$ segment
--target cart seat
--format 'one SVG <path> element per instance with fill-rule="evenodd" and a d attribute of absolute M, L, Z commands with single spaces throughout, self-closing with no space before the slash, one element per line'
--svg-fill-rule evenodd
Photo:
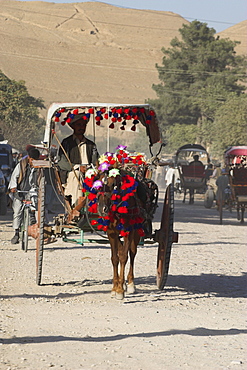
<path fill-rule="evenodd" d="M 233 171 L 233 176 L 232 181 L 233 185 L 247 185 L 247 168 L 234 168 Z"/>
<path fill-rule="evenodd" d="M 182 165 L 182 172 L 183 176 L 190 177 L 194 177 L 205 178 L 205 167 L 201 165 L 202 166 L 186 165 Z"/>

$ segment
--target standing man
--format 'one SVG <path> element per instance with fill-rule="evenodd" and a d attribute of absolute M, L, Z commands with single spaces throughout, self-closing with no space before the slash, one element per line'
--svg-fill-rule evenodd
<path fill-rule="evenodd" d="M 24 191 L 29 191 L 32 186 L 36 184 L 36 175 L 35 177 L 36 170 L 32 167 L 32 163 L 33 159 L 39 159 L 40 153 L 38 149 L 32 147 L 28 151 L 28 155 L 23 158 L 16 166 L 12 174 L 9 184 L 8 188 L 11 195 L 9 196 L 12 198 L 13 218 L 13 228 L 16 232 L 11 240 L 11 244 L 15 244 L 19 243 L 19 231 L 22 219 L 22 201 L 26 196 L 18 193 L 17 190 Z M 35 220 L 35 216 L 33 213 L 33 217 Z"/>
<path fill-rule="evenodd" d="M 97 165 L 99 155 L 95 143 L 84 136 L 88 121 L 85 117 L 84 113 L 75 116 L 68 125 L 73 129 L 73 134 L 63 140 L 61 144 L 63 148 L 59 148 L 59 154 L 58 165 L 60 169 L 60 173 L 61 181 L 65 189 L 65 196 L 70 197 L 71 199 L 71 206 L 76 205 L 76 202 L 82 194 L 78 180 L 81 172 L 85 172 L 87 163 Z"/>
<path fill-rule="evenodd" d="M 219 207 L 219 201 L 222 200 L 224 205 L 227 195 L 227 194 L 226 190 L 229 184 L 229 179 L 227 170 L 224 167 L 221 171 L 221 175 L 217 178 L 216 183 L 217 187 L 216 198 L 216 202 Z"/>
<path fill-rule="evenodd" d="M 219 176 L 221 176 L 222 171 L 221 170 L 221 164 L 219 163 L 215 165 L 214 164 L 214 169 L 212 175 L 210 177 L 216 180 L 217 180 Z"/>

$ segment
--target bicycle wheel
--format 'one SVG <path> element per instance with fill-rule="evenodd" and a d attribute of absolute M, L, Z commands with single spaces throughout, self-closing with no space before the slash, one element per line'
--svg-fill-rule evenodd
<path fill-rule="evenodd" d="M 28 248 L 28 235 L 29 217 L 29 208 L 27 207 L 25 207 L 23 211 L 23 219 L 21 227 L 21 249 L 27 252 Z"/>
<path fill-rule="evenodd" d="M 38 198 L 38 207 L 37 218 L 38 236 L 36 240 L 36 281 L 37 285 L 41 285 L 42 268 L 43 258 L 44 236 L 45 211 L 45 179 L 43 176 L 43 172 L 41 177 L 39 185 Z"/>

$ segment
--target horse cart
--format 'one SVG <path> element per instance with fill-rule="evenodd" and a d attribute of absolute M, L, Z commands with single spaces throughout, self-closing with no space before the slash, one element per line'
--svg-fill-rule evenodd
<path fill-rule="evenodd" d="M 45 245 L 51 241 L 60 237 L 67 241 L 71 234 L 81 235 L 80 244 L 84 245 L 84 233 L 88 231 L 96 233 L 109 240 L 111 246 L 113 269 L 113 285 L 112 294 L 123 299 L 125 282 L 124 271 L 129 252 L 130 260 L 130 270 L 128 274 L 128 292 L 134 292 L 134 283 L 133 266 L 138 243 L 145 242 L 158 244 L 157 261 L 157 285 L 159 289 L 163 289 L 167 280 L 172 243 L 178 241 L 178 233 L 173 231 L 174 213 L 174 193 L 172 183 L 166 190 L 160 226 L 159 230 L 152 230 L 152 222 L 158 203 L 158 187 L 149 176 L 158 160 L 158 154 L 154 157 L 151 149 L 155 143 L 161 142 L 160 132 L 156 115 L 154 111 L 148 104 L 140 105 L 132 105 L 69 103 L 51 105 L 48 111 L 44 139 L 41 146 L 35 146 L 41 151 L 41 159 L 32 162 L 38 173 L 38 191 L 37 224 L 29 226 L 29 235 L 36 239 L 36 284 L 41 285 L 43 256 Z M 82 114 L 90 126 L 94 137 L 96 131 L 103 128 L 106 133 L 106 152 L 98 158 L 98 165 L 87 164 L 86 171 L 77 173 L 77 179 L 81 194 L 73 205 L 69 204 L 61 180 L 57 158 L 57 153 L 59 148 L 65 152 L 60 139 L 62 126 L 70 122 L 77 114 Z M 137 126 L 143 126 L 147 136 L 151 155 L 151 159 L 147 160 L 145 154 L 133 152 L 128 152 L 126 145 L 118 145 L 114 153 L 110 151 L 109 142 L 109 130 L 114 129 L 131 132 L 138 130 Z M 51 183 L 63 207 L 63 212 L 56 215 L 52 222 L 47 223 L 45 204 L 46 182 L 49 177 L 56 180 Z M 73 171 L 72 164 L 67 157 Z"/>
<path fill-rule="evenodd" d="M 244 213 L 247 206 L 247 146 L 232 146 L 227 149 L 224 153 L 224 159 L 225 163 L 224 174 L 218 178 L 217 182 L 218 186 L 216 197 L 217 204 L 219 212 L 220 220 L 221 225 L 223 221 L 223 209 L 225 205 L 230 211 L 235 208 L 237 212 L 237 219 L 242 223 L 244 223 Z"/>
<path fill-rule="evenodd" d="M 204 193 L 206 188 L 206 169 L 210 161 L 209 155 L 204 147 L 200 145 L 196 144 L 187 144 L 180 147 L 177 151 L 175 157 L 175 168 L 177 168 L 179 172 L 180 179 L 181 189 L 184 193 L 183 204 L 186 198 L 187 190 L 189 191 L 189 204 L 194 204 L 194 193 Z"/>

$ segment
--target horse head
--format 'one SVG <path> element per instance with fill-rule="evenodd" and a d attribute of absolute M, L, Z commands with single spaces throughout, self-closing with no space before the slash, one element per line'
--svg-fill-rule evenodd
<path fill-rule="evenodd" d="M 98 209 L 98 213 L 100 217 L 104 217 L 108 216 L 109 213 L 112 205 L 112 202 L 111 197 L 113 192 L 117 187 L 117 179 L 113 177 L 108 177 L 107 173 L 102 173 L 99 177 L 99 181 L 103 182 L 102 183 L 102 188 L 98 191 L 97 196 Z"/>

